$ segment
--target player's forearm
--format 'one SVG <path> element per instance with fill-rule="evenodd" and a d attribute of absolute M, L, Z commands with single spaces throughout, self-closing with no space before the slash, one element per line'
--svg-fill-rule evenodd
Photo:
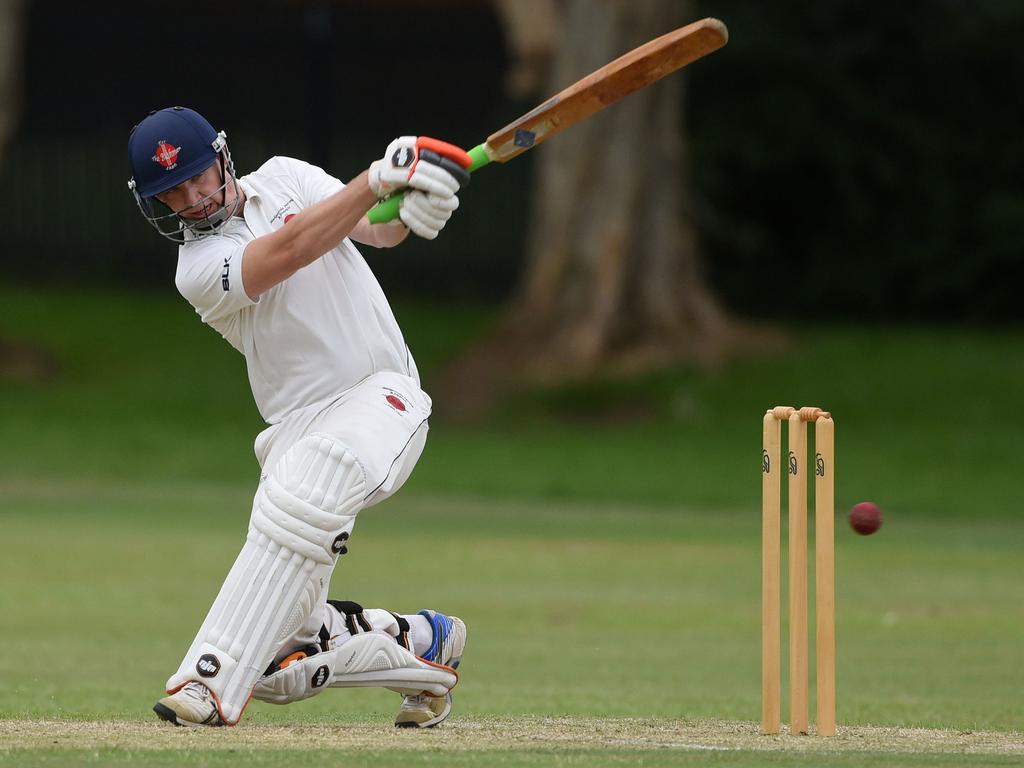
<path fill-rule="evenodd" d="M 246 246 L 242 266 L 243 283 L 247 294 L 254 300 L 264 293 L 339 245 L 365 216 L 366 212 L 378 200 L 367 185 L 367 173 L 363 172 L 337 193 L 297 214 L 288 224 L 267 235 L 255 239 Z"/>
<path fill-rule="evenodd" d="M 339 245 L 355 228 L 377 200 L 367 184 L 367 175 L 365 170 L 340 191 L 298 214 L 288 227 L 279 230 L 290 237 L 281 245 L 288 251 L 295 270 L 302 268 Z"/>

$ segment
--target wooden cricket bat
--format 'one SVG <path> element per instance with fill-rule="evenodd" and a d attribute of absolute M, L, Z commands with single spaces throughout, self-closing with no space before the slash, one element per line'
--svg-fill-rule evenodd
<path fill-rule="evenodd" d="M 505 162 L 532 148 L 585 118 L 725 45 L 728 39 L 728 32 L 724 23 L 714 18 L 707 18 L 668 33 L 634 49 L 575 83 L 492 135 L 468 152 L 472 159 L 471 172 L 494 161 Z M 383 223 L 397 218 L 402 194 L 397 194 L 379 203 L 367 213 L 371 223 Z"/>

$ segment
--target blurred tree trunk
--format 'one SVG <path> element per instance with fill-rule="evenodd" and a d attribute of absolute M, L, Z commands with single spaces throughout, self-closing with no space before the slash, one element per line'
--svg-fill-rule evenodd
<path fill-rule="evenodd" d="M 734 326 L 705 282 L 689 196 L 686 140 L 683 125 L 683 73 L 677 73 L 575 126 L 536 151 L 537 175 L 524 280 L 495 332 L 453 366 L 445 382 L 462 389 L 469 380 L 482 400 L 502 394 L 494 390 L 521 381 L 554 381 L 606 372 L 637 371 L 681 361 L 705 363 L 718 359 L 730 344 Z M 687 0 L 570 0 L 545 91 L 554 93 L 634 47 L 693 20 L 694 5 Z M 461 390 L 457 402 L 472 409 L 473 404 Z"/>
<path fill-rule="evenodd" d="M 24 19 L 25 3 L 21 0 L 0 0 L 0 164 L 2 164 L 6 149 L 12 139 L 17 125 L 21 102 L 21 90 L 22 72 L 21 61 L 22 41 L 24 33 Z"/>
<path fill-rule="evenodd" d="M 571 134 L 554 141 L 539 156 L 539 181 L 533 214 L 526 278 L 509 318 L 533 343 L 530 368 L 546 377 L 593 372 L 608 367 L 644 368 L 680 359 L 707 359 L 717 354 L 729 324 L 701 274 L 699 248 L 689 203 L 685 139 L 682 120 L 682 73 L 628 97 L 609 112 L 574 126 Z M 629 49 L 692 20 L 692 3 L 675 0 L 574 0 L 570 5 L 563 41 L 552 72 L 552 82 L 565 86 Z"/>
<path fill-rule="evenodd" d="M 24 3 L 20 0 L 0 0 L 0 167 L 4 162 L 7 148 L 11 142 L 17 125 L 21 102 L 21 84 L 22 76 L 21 57 L 24 20 Z M 0 337 L 0 378 L 34 378 L 36 374 L 49 370 L 49 363 L 43 361 L 39 354 L 25 345 Z"/>
<path fill-rule="evenodd" d="M 558 46 L 562 31 L 562 4 L 555 0 L 493 0 L 503 28 L 506 48 L 510 58 L 504 85 L 505 93 L 515 99 L 522 99 L 538 93 L 546 84 L 546 74 L 550 67 L 552 55 Z"/>

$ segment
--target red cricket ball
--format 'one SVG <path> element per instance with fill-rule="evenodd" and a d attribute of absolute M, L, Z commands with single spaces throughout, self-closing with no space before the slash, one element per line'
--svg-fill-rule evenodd
<path fill-rule="evenodd" d="M 871 502 L 860 502 L 853 507 L 849 514 L 849 521 L 852 528 L 860 535 L 869 535 L 877 531 L 882 526 L 882 515 L 880 510 L 877 505 Z"/>

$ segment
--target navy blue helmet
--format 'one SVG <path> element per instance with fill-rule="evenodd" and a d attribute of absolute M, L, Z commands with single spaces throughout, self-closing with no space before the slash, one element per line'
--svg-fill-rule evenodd
<path fill-rule="evenodd" d="M 176 106 L 152 112 L 131 131 L 128 144 L 129 160 L 132 176 L 128 184 L 144 217 L 161 234 L 179 243 L 188 239 L 187 235 L 201 237 L 212 233 L 236 211 L 240 197 L 225 133 L 216 131 L 202 115 L 188 108 Z M 193 178 L 219 161 L 221 165 L 222 182 L 219 189 L 199 202 L 213 201 L 220 207 L 208 216 L 197 220 L 180 219 L 177 211 L 160 212 L 154 206 L 155 196 Z M 234 183 L 234 206 L 226 206 L 227 186 Z"/>

